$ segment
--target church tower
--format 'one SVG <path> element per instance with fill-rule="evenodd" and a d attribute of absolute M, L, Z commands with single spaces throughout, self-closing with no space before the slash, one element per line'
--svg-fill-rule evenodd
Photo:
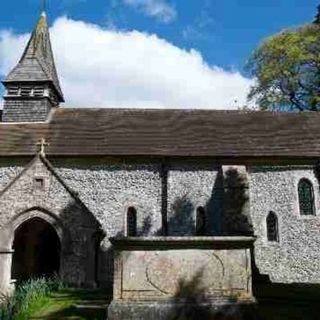
<path fill-rule="evenodd" d="M 6 89 L 4 97 L 4 105 L 2 117 L 2 122 L 41 122 L 46 121 L 51 109 L 59 106 L 59 102 L 64 102 L 63 94 L 59 82 L 52 51 L 46 13 L 42 12 L 29 41 L 18 64 L 9 74 L 3 82 Z"/>

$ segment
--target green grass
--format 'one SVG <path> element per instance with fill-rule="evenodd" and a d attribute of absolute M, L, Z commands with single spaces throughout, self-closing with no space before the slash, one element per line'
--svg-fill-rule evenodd
<path fill-rule="evenodd" d="M 320 294 L 320 285 L 286 284 L 274 284 L 269 284 L 261 285 L 256 288 L 255 296 L 257 297 L 259 314 L 261 320 L 319 320 L 320 318 L 319 308 Z"/>
<path fill-rule="evenodd" d="M 52 320 L 61 320 L 65 319 L 72 320 L 105 320 L 106 316 L 107 305 L 110 301 L 108 294 L 102 291 L 92 290 L 68 289 L 55 279 L 53 280 L 38 279 L 36 280 L 31 280 L 18 287 L 12 295 L 6 297 L 0 307 L 0 320 L 29 320 L 33 319 Z"/>
<path fill-rule="evenodd" d="M 51 294 L 50 297 L 43 305 L 30 315 L 30 320 L 57 320 L 55 319 L 64 320 L 105 320 L 107 307 L 110 300 L 108 295 L 104 292 L 96 290 L 87 290 L 65 289 Z"/>
<path fill-rule="evenodd" d="M 105 320 L 107 307 L 110 301 L 110 296 L 105 292 L 97 290 L 92 290 L 70 289 L 64 288 L 61 284 L 53 282 L 49 283 L 43 279 L 31 281 L 22 286 L 17 288 L 16 294 L 8 300 L 8 305 L 0 308 L 0 320 Z M 257 297 L 258 305 L 259 320 L 320 320 L 319 308 L 320 294 L 320 285 L 274 284 L 264 284 L 255 288 L 255 296 Z M 6 316 L 1 317 L 1 310 L 10 310 Z"/>
<path fill-rule="evenodd" d="M 309 286 L 299 285 L 281 285 L 273 284 L 259 287 L 259 292 L 256 292 L 258 299 L 258 320 L 320 320 L 319 312 L 320 290 L 320 286 L 314 285 Z M 52 294 L 49 300 L 30 317 L 30 320 L 105 320 L 107 305 L 110 301 L 107 294 L 101 291 L 87 290 L 78 290 L 66 289 Z"/>
<path fill-rule="evenodd" d="M 39 278 L 41 279 L 33 279 L 26 282 L 18 286 L 14 292 L 10 295 L 5 296 L 1 298 L 0 313 L 0 320 L 29 320 L 32 313 L 48 301 L 49 297 L 52 292 L 63 288 L 63 284 L 59 280 L 55 278 L 51 279 Z"/>

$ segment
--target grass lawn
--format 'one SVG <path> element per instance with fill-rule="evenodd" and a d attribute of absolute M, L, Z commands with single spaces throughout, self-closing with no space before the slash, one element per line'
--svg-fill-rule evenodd
<path fill-rule="evenodd" d="M 88 319 L 93 320 L 105 320 L 107 305 L 110 300 L 108 296 L 105 292 L 94 290 L 79 290 L 68 289 L 53 293 L 41 307 L 37 309 L 37 311 L 32 313 L 30 320 L 57 320 L 55 319 L 64 320 L 84 320 Z"/>
<path fill-rule="evenodd" d="M 256 290 L 255 295 L 258 301 L 259 319 L 264 320 L 320 320 L 320 308 L 319 304 L 320 298 L 320 285 L 287 284 L 269 284 L 260 286 Z"/>
<path fill-rule="evenodd" d="M 319 304 L 320 298 L 320 285 L 293 285 L 272 284 L 260 286 L 254 291 L 258 301 L 258 320 L 320 320 L 320 308 Z M 89 320 L 105 320 L 107 307 L 110 302 L 110 297 L 105 292 L 96 290 L 86 290 L 66 289 L 52 294 L 49 298 L 45 300 L 41 307 L 37 303 L 37 311 L 33 312 L 31 316 L 28 320 Z"/>

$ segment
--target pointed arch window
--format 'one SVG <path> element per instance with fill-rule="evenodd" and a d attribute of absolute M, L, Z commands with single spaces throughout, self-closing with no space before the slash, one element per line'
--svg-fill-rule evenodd
<path fill-rule="evenodd" d="M 299 181 L 298 188 L 299 202 L 300 214 L 303 215 L 314 215 L 315 213 L 314 200 L 314 193 L 312 183 L 307 179 L 304 178 Z"/>
<path fill-rule="evenodd" d="M 135 208 L 133 207 L 129 207 L 127 211 L 127 227 L 127 236 L 129 237 L 133 237 L 137 236 L 137 213 Z"/>
<path fill-rule="evenodd" d="M 278 220 L 277 216 L 274 212 L 270 211 L 267 217 L 266 221 L 267 233 L 267 237 L 268 241 L 273 242 L 277 242 L 279 241 L 279 237 Z"/>
<path fill-rule="evenodd" d="M 206 234 L 207 224 L 206 212 L 204 207 L 201 206 L 197 208 L 196 213 L 196 235 L 200 236 L 204 236 Z"/>

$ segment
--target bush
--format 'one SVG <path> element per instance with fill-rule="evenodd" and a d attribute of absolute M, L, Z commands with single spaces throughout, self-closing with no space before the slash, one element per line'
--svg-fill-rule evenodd
<path fill-rule="evenodd" d="M 52 292 L 60 290 L 65 287 L 61 280 L 56 277 L 48 279 L 44 278 L 34 279 L 29 280 L 23 283 L 17 287 L 13 294 L 1 297 L 0 314 L 0 320 L 27 320 L 32 312 L 33 311 L 41 306 L 48 298 Z"/>

